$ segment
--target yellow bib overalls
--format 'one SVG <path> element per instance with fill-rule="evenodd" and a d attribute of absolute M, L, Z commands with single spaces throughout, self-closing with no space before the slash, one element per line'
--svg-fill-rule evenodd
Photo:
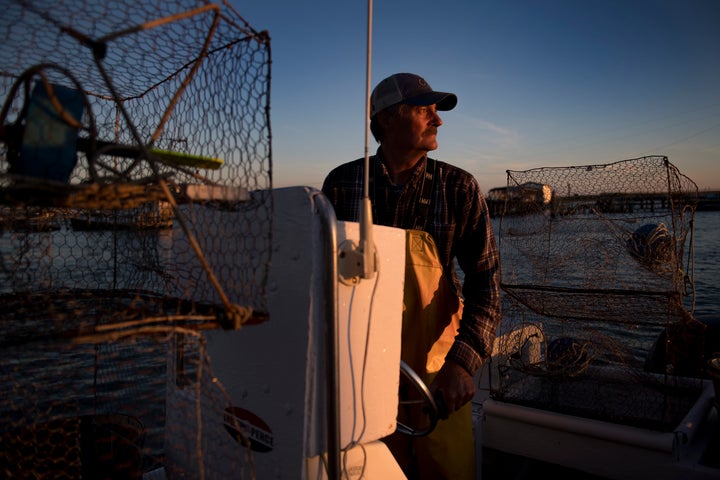
<path fill-rule="evenodd" d="M 454 341 L 462 313 L 463 303 L 443 273 L 436 246 L 430 234 L 417 230 L 407 230 L 405 283 L 401 357 L 429 386 L 442 365 Z M 426 480 L 475 480 L 474 438 L 472 428 L 472 406 L 469 402 L 445 420 L 440 420 L 434 430 L 426 436 L 415 437 L 397 432 L 384 439 L 408 478 Z M 409 425 L 413 425 L 412 414 L 401 405 L 398 414 L 398 419 Z"/>

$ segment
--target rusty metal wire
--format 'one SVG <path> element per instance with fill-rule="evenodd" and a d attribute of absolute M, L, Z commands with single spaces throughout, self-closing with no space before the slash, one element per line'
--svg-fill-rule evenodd
<path fill-rule="evenodd" d="M 0 401 L 0 447 L 7 461 L 0 461 L 0 475 L 52 474 L 57 478 L 79 478 L 91 468 L 109 468 L 108 464 L 88 466 L 88 442 L 102 434 L 123 442 L 125 463 L 112 465 L 129 478 L 162 465 L 164 440 L 184 435 L 193 439 L 183 456 L 194 466 L 181 474 L 198 479 L 223 465 L 223 472 L 252 475 L 252 459 L 242 441 L 242 429 L 237 424 L 232 445 L 205 451 L 226 438 L 208 439 L 197 432 L 209 411 L 221 418 L 229 399 L 213 375 L 201 332 L 210 329 L 235 329 L 267 318 L 266 297 L 272 222 L 272 158 L 269 110 L 271 53 L 269 33 L 255 31 L 229 4 L 192 0 L 154 2 L 74 0 L 12 0 L 4 3 L 0 27 L 0 319 L 0 378 L 7 387 Z M 27 145 L 62 156 L 70 153 L 73 162 L 66 180 L 43 176 L 27 166 L 44 158 L 26 154 Z M 177 423 L 167 422 L 168 378 L 174 378 L 185 404 L 174 406 L 188 414 L 180 432 Z M 47 115 L 56 119 L 52 129 L 35 131 L 31 112 L 40 94 L 47 98 Z M 38 455 L 47 434 L 68 447 Z M 62 92 L 78 94 L 80 117 L 76 119 Z M 55 143 L 58 130 L 72 139 L 59 150 Z M 168 363 L 172 345 L 183 344 L 182 355 Z"/>
<path fill-rule="evenodd" d="M 503 330 L 532 324 L 543 332 L 533 356 L 518 354 L 529 347 L 512 342 L 501 345 L 500 357 L 507 360 L 500 368 L 505 374 L 493 388 L 498 398 L 568 413 L 573 412 L 600 419 L 668 428 L 685 411 L 677 405 L 683 396 L 662 392 L 660 387 L 646 387 L 654 382 L 663 383 L 663 375 L 689 375 L 702 364 L 702 351 L 690 345 L 702 340 L 702 330 L 692 316 L 692 292 L 685 289 L 692 284 L 692 262 L 689 253 L 698 187 L 662 155 L 620 161 L 607 164 L 541 168 L 523 171 L 509 171 L 498 235 L 501 254 L 503 299 Z M 682 343 L 693 358 L 674 358 L 670 348 Z M 700 381 L 687 391 L 697 395 Z M 638 392 L 640 384 L 648 389 Z"/>

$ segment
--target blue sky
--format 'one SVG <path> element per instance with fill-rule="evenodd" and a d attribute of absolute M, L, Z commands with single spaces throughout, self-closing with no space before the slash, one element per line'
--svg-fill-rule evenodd
<path fill-rule="evenodd" d="M 506 170 L 605 163 L 654 154 L 664 155 L 702 189 L 720 189 L 720 0 L 377 0 L 373 1 L 371 85 L 394 72 L 414 72 L 424 77 L 434 89 L 457 93 L 460 102 L 454 110 L 441 114 L 444 124 L 439 131 L 439 147 L 431 156 L 464 168 L 475 175 L 484 191 L 506 184 Z M 256 30 L 268 30 L 272 41 L 271 119 L 273 138 L 274 186 L 307 185 L 319 188 L 326 173 L 338 164 L 365 156 L 365 127 L 367 0 L 230 0 L 238 12 Z M 371 137 L 369 147 L 372 154 L 378 146 Z"/>

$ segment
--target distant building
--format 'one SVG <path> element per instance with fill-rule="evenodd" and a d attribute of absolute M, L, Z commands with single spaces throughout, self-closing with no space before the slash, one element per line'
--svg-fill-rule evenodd
<path fill-rule="evenodd" d="M 494 188 L 488 191 L 486 198 L 490 211 L 491 216 L 498 216 L 504 214 L 520 214 L 540 210 L 549 205 L 553 198 L 553 190 L 549 185 L 532 182 L 528 182 L 518 186 Z"/>

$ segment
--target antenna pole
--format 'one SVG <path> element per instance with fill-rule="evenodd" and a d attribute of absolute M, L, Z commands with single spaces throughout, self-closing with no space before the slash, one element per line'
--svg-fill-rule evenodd
<path fill-rule="evenodd" d="M 369 196 L 369 172 L 370 168 L 369 153 L 370 131 L 371 65 L 372 39 L 372 0 L 368 0 L 367 35 L 366 89 L 365 122 L 365 154 L 363 188 L 363 196 L 361 200 L 360 213 L 360 250 L 362 254 L 362 269 L 361 278 L 372 278 L 377 270 L 375 249 L 372 232 L 372 208 Z"/>
<path fill-rule="evenodd" d="M 369 147 L 370 135 L 371 63 L 372 21 L 372 0 L 367 0 L 368 4 L 367 33 L 366 95 L 365 110 L 365 152 L 363 174 L 362 196 L 359 206 L 359 246 L 352 241 L 347 241 L 339 246 L 340 250 L 338 270 L 341 281 L 349 285 L 354 285 L 362 279 L 372 279 L 377 271 L 377 264 L 375 247 L 373 239 L 373 231 L 372 206 L 369 194 L 370 162 Z"/>
<path fill-rule="evenodd" d="M 367 35 L 366 70 L 365 122 L 365 143 L 364 147 L 365 161 L 363 191 L 363 199 L 369 198 L 369 157 L 370 125 L 371 71 L 372 39 L 372 0 L 368 0 Z"/>

